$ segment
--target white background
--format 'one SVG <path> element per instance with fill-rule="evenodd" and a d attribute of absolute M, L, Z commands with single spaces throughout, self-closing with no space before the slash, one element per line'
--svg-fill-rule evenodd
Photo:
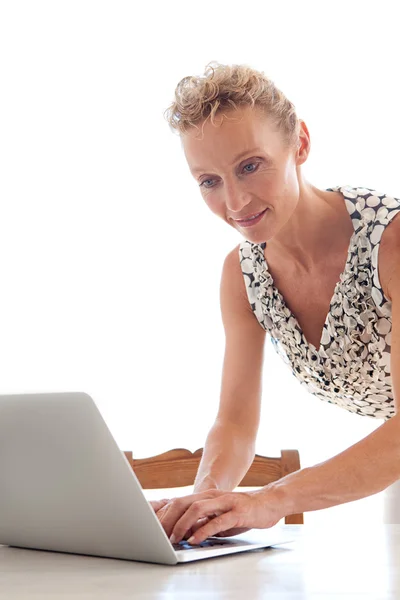
<path fill-rule="evenodd" d="M 319 188 L 347 185 L 372 188 L 398 197 L 400 193 L 398 162 L 399 119 L 398 32 L 394 2 L 337 1 L 333 4 L 299 1 L 208 2 L 58 1 L 23 2 L 16 0 L 0 2 L 0 270 L 1 292 L 0 393 L 51 391 L 86 391 L 93 396 L 121 448 L 132 450 L 136 458 L 153 455 L 174 447 L 201 448 L 218 407 L 224 343 L 219 304 L 219 282 L 224 256 L 241 240 L 240 235 L 209 212 L 187 167 L 177 136 L 172 134 L 162 114 L 173 99 L 175 85 L 186 75 L 202 73 L 207 62 L 246 63 L 267 73 L 292 101 L 311 132 L 312 151 L 303 171 L 306 178 Z M 326 459 L 367 435 L 382 422 L 347 413 L 306 394 L 267 342 L 263 390 L 263 408 L 256 452 L 275 455 L 282 448 L 298 447 L 304 467 Z M 370 506 L 380 515 L 380 495 L 360 502 L 352 513 L 348 504 L 346 516 L 364 518 Z"/>

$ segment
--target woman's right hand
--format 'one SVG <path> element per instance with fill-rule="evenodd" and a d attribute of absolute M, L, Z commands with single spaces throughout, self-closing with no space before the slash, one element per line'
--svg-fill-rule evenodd
<path fill-rule="evenodd" d="M 149 502 L 156 514 L 161 524 L 163 524 L 163 520 L 170 506 L 173 499 L 162 499 L 160 500 L 153 500 Z M 209 521 L 208 517 L 205 517 L 198 520 L 185 534 L 184 539 L 188 539 L 192 535 L 202 526 Z"/>
<path fill-rule="evenodd" d="M 160 515 L 164 514 L 165 510 L 161 513 L 160 511 L 170 502 L 170 499 L 163 499 L 161 500 L 155 500 L 149 501 L 150 504 L 155 512 L 156 512 L 157 516 L 159 516 L 158 513 L 160 512 Z"/>

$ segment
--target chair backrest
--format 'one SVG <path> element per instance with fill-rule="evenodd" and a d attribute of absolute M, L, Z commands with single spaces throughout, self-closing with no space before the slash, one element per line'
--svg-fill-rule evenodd
<path fill-rule="evenodd" d="M 124 452 L 143 489 L 156 489 L 182 487 L 193 485 L 197 473 L 203 450 L 201 447 L 193 453 L 186 449 L 175 449 L 152 457 L 141 459 L 133 459 L 131 450 Z M 256 454 L 252 464 L 238 487 L 262 487 L 281 478 L 288 474 L 300 469 L 300 459 L 298 450 L 281 450 L 281 457 L 268 457 Z M 304 521 L 302 513 L 285 516 L 285 524 L 302 524 Z"/>

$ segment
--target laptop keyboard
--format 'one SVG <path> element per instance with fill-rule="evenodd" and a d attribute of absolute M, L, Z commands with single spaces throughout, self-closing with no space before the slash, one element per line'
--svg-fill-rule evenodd
<path fill-rule="evenodd" d="M 176 550 L 187 550 L 196 549 L 209 548 L 221 546 L 233 546 L 238 544 L 234 542 L 222 539 L 214 538 L 209 538 L 199 544 L 192 545 L 187 542 L 187 540 L 182 540 L 181 542 L 172 544 L 175 551 Z"/>

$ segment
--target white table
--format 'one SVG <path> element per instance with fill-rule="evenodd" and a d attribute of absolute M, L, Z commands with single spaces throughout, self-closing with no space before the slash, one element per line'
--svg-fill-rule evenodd
<path fill-rule="evenodd" d="M 336 598 L 342 600 L 356 599 L 381 600 L 400 598 L 400 525 L 366 526 L 350 529 L 344 524 L 341 531 L 337 526 L 324 529 L 318 526 L 284 526 L 296 539 L 292 543 L 282 546 L 173 566 L 155 565 L 145 563 L 0 547 L 0 600 L 67 600 L 107 599 L 164 600 L 234 600 L 241 599 L 252 600 L 313 599 L 329 600 Z M 252 535 L 263 534 L 258 530 L 253 530 Z"/>

